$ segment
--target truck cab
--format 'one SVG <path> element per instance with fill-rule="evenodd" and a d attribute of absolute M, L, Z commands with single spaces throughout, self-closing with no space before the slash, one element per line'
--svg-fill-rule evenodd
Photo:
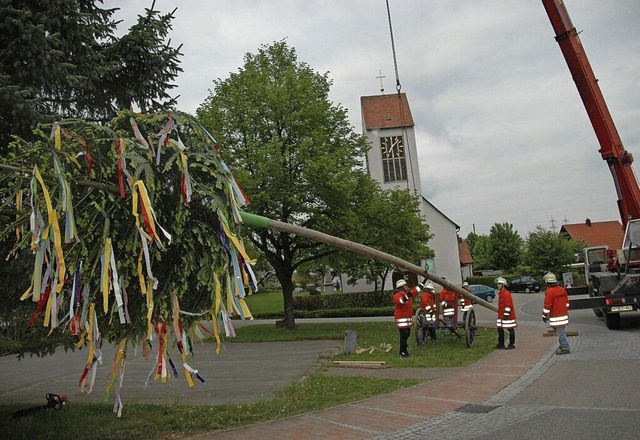
<path fill-rule="evenodd" d="M 591 304 L 597 317 L 603 317 L 608 328 L 617 329 L 620 325 L 620 313 L 637 311 L 640 300 L 640 220 L 630 220 L 627 225 L 622 249 L 610 250 L 605 246 L 597 246 L 584 248 L 585 275 L 588 285 L 588 291 L 591 302 L 577 300 L 571 304 L 572 309 L 587 308 L 580 306 Z"/>

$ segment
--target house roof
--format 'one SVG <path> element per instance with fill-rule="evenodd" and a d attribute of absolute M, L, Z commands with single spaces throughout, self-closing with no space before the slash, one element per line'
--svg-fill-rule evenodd
<path fill-rule="evenodd" d="M 584 223 L 572 224 L 564 224 L 559 232 L 564 232 L 572 239 L 583 239 L 591 246 L 607 246 L 611 249 L 618 249 L 622 246 L 624 234 L 622 224 L 618 221 L 614 221 L 594 222 L 588 221 Z"/>
<path fill-rule="evenodd" d="M 405 93 L 396 94 L 365 96 L 361 97 L 361 105 L 364 129 L 367 130 L 383 128 L 391 128 L 414 127 L 414 123 L 408 101 Z"/>
<path fill-rule="evenodd" d="M 473 263 L 473 259 L 465 239 L 458 241 L 459 255 L 460 263 L 461 267 L 468 265 Z"/>

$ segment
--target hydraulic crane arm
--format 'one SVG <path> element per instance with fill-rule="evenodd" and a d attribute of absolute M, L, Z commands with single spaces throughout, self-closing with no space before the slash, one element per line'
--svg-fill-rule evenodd
<path fill-rule="evenodd" d="M 600 146 L 600 154 L 609 166 L 614 182 L 618 199 L 617 203 L 623 226 L 625 228 L 629 220 L 640 218 L 640 189 L 631 165 L 633 161 L 633 157 L 624 147 L 607 106 L 586 54 L 581 43 L 577 32 L 570 19 L 563 0 L 542 0 L 556 36 L 555 38 L 560 47 L 582 100 L 594 130 Z"/>

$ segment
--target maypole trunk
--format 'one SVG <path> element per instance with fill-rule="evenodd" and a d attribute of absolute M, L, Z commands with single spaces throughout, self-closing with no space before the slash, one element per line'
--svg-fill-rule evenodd
<path fill-rule="evenodd" d="M 498 312 L 497 307 L 471 294 L 460 287 L 454 285 L 446 280 L 428 272 L 426 269 L 408 262 L 399 258 L 364 245 L 356 243 L 317 231 L 283 222 L 252 214 L 241 212 L 242 220 L 247 224 L 253 226 L 276 230 L 287 233 L 294 234 L 316 241 L 321 242 L 344 249 L 391 264 L 397 267 L 424 277 L 450 290 L 454 291 L 464 297 L 486 308 Z"/>

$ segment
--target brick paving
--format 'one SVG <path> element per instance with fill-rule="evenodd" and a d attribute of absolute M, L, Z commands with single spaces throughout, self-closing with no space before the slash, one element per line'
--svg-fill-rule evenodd
<path fill-rule="evenodd" d="M 483 405 L 489 410 L 510 400 L 542 373 L 536 371 L 548 369 L 548 359 L 558 343 L 555 338 L 543 337 L 543 331 L 538 327 L 520 326 L 518 330 L 518 341 L 516 350 L 497 350 L 485 358 L 466 368 L 435 369 L 423 373 L 434 380 L 400 391 L 303 415 L 226 431 L 218 431 L 192 437 L 199 440 L 212 439 L 252 439 L 258 438 L 297 439 L 339 439 L 410 438 L 412 431 L 418 437 L 425 423 L 431 423 L 431 430 L 442 424 L 450 426 L 451 418 L 474 418 L 480 415 L 465 413 L 465 409 L 484 411 Z M 400 377 L 409 374 L 401 369 L 369 370 L 350 370 L 350 374 L 380 377 L 387 377 L 394 374 Z"/>

